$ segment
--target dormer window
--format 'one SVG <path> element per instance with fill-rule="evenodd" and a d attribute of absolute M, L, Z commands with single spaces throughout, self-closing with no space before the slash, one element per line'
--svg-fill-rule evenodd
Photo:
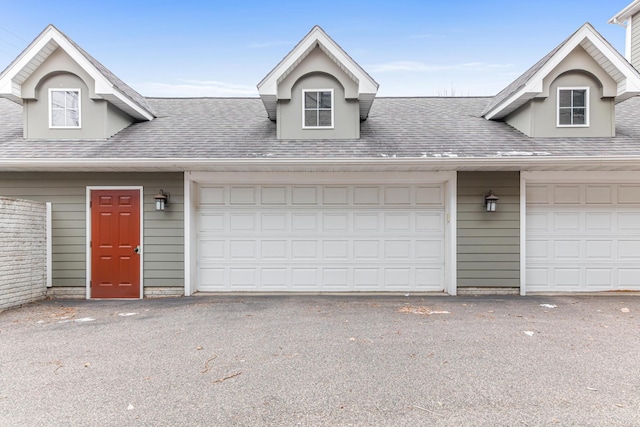
<path fill-rule="evenodd" d="M 303 90 L 303 97 L 304 101 L 303 110 L 303 121 L 302 125 L 304 129 L 332 129 L 334 116 L 333 89 L 327 89 L 325 90 Z"/>
<path fill-rule="evenodd" d="M 558 104 L 557 127 L 589 127 L 589 87 L 575 87 L 573 88 L 558 88 Z"/>
<path fill-rule="evenodd" d="M 80 89 L 49 89 L 49 106 L 50 112 L 49 116 L 50 122 L 49 124 L 50 128 L 81 128 L 80 111 Z"/>

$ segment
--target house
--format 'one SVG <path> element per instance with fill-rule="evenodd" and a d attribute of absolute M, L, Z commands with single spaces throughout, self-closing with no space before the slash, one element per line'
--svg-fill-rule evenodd
<path fill-rule="evenodd" d="M 378 83 L 317 25 L 258 83 L 259 98 L 148 98 L 141 96 L 55 27 L 49 25 L 0 75 L 0 195 L 52 203 L 51 296 L 121 299 L 212 292 L 442 292 L 507 292 L 514 293 L 640 290 L 640 74 L 632 65 L 640 56 L 624 58 L 589 24 L 585 24 L 495 97 L 377 98 Z M 631 27 L 640 2 L 636 1 L 613 19 Z"/>

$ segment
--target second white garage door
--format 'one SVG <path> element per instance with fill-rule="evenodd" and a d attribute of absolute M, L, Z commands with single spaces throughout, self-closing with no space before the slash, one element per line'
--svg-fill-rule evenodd
<path fill-rule="evenodd" d="M 526 291 L 581 291 L 640 290 L 640 184 L 527 184 L 527 205 L 526 228 L 527 237 L 526 256 L 527 267 L 526 278 Z"/>
<path fill-rule="evenodd" d="M 443 184 L 403 184 L 399 185 L 201 185 L 198 192 L 197 267 L 197 288 L 201 291 L 275 291 L 298 292 L 392 291 L 444 291 L 444 252 L 445 246 L 444 193 Z"/>

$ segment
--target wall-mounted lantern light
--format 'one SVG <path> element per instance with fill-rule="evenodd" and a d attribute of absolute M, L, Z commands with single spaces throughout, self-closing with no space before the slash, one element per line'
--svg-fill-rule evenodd
<path fill-rule="evenodd" d="M 496 208 L 497 202 L 500 199 L 495 195 L 494 195 L 492 191 L 489 191 L 489 192 L 485 197 L 486 212 L 495 212 Z"/>
<path fill-rule="evenodd" d="M 156 208 L 155 206 L 156 211 L 164 211 L 165 207 L 169 205 L 169 198 L 170 194 L 168 192 L 166 193 L 161 189 L 160 189 L 157 195 L 154 196 L 155 204 Z"/>

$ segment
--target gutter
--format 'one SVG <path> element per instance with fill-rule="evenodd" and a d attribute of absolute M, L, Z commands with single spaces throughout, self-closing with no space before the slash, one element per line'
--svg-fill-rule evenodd
<path fill-rule="evenodd" d="M 93 159 L 75 159 L 71 158 L 51 159 L 35 159 L 21 158 L 0 160 L 0 172 L 36 171 L 63 172 L 69 171 L 84 172 L 158 172 L 219 171 L 364 171 L 397 171 L 410 169 L 417 171 L 495 170 L 599 170 L 629 168 L 635 170 L 640 169 L 640 155 L 629 156 L 577 156 L 573 157 L 551 156 L 511 156 L 483 158 L 435 157 L 411 158 L 351 158 L 341 159 L 329 158 L 325 159 L 293 158 L 249 158 L 213 159 L 207 158 L 181 159 L 115 158 Z"/>

